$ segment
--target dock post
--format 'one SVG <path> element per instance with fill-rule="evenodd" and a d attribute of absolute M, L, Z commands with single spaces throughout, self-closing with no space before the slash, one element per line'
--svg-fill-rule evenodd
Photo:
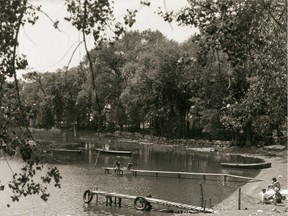
<path fill-rule="evenodd" d="M 109 169 L 107 168 L 105 168 L 105 174 L 109 174 Z"/>
<path fill-rule="evenodd" d="M 203 209 L 204 214 L 205 213 L 206 207 L 206 200 L 204 200 Z"/>
<path fill-rule="evenodd" d="M 203 187 L 201 183 L 200 182 L 200 186 L 201 200 L 201 207 L 203 208 L 204 197 L 203 192 Z"/>
<path fill-rule="evenodd" d="M 206 175 L 203 175 L 203 179 L 205 182 L 206 178 Z"/>
<path fill-rule="evenodd" d="M 213 199 L 209 198 L 209 208 L 212 208 L 212 200 Z"/>
<path fill-rule="evenodd" d="M 224 175 L 224 182 L 228 181 L 227 180 L 227 175 Z"/>
<path fill-rule="evenodd" d="M 123 170 L 121 169 L 116 169 L 115 172 L 116 170 L 116 175 L 123 175 Z"/>
<path fill-rule="evenodd" d="M 181 178 L 181 174 L 179 172 L 178 174 L 178 178 L 180 179 Z"/>
<path fill-rule="evenodd" d="M 112 202 L 113 204 L 112 197 L 110 196 L 106 196 L 106 206 L 109 205 L 111 206 Z"/>
<path fill-rule="evenodd" d="M 118 206 L 121 207 L 122 202 L 122 198 L 119 197 L 118 200 Z"/>
<path fill-rule="evenodd" d="M 239 188 L 238 201 L 238 210 L 242 209 L 241 208 L 241 188 Z"/>

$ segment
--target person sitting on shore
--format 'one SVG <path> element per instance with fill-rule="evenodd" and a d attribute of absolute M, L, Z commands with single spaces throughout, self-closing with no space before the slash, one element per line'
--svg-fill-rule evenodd
<path fill-rule="evenodd" d="M 282 197 L 281 193 L 280 192 L 280 188 L 281 188 L 280 184 L 274 176 L 272 179 L 272 183 L 268 185 L 268 189 L 266 192 L 266 189 L 262 189 L 262 203 L 268 204 L 273 202 L 276 203 L 281 203 Z"/>
<path fill-rule="evenodd" d="M 276 186 L 275 189 L 275 193 L 273 199 L 274 197 L 274 203 L 281 203 L 282 199 L 283 199 L 281 194 L 278 188 Z"/>
<path fill-rule="evenodd" d="M 268 185 L 268 191 L 271 187 L 275 192 L 278 188 L 278 192 L 281 188 L 280 184 L 275 177 L 272 178 L 272 183 Z"/>

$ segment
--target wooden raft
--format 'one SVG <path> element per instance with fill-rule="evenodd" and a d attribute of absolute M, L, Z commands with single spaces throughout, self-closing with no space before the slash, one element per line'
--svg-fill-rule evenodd
<path fill-rule="evenodd" d="M 159 199 L 154 198 L 150 197 L 144 197 L 148 202 L 161 205 L 171 206 L 182 209 L 200 212 L 214 213 L 214 210 L 209 208 L 204 208 L 187 204 L 184 204 L 170 201 Z M 124 194 L 120 194 L 112 192 L 112 193 L 101 191 L 96 190 L 92 191 L 93 196 L 94 195 L 101 195 L 106 197 L 107 200 L 107 197 L 113 198 L 112 197 L 120 199 L 129 199 L 134 200 L 139 196 L 128 195 Z"/>
<path fill-rule="evenodd" d="M 81 152 L 81 150 L 66 149 L 51 149 L 52 152 L 67 152 L 76 153 L 80 154 Z"/>

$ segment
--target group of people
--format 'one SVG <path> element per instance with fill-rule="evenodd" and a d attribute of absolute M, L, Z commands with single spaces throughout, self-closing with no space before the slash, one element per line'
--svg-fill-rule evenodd
<path fill-rule="evenodd" d="M 121 167 L 121 163 L 117 160 L 116 159 L 113 165 L 114 170 L 116 174 L 120 174 L 121 172 L 123 173 L 123 168 Z M 127 166 L 128 167 L 124 168 L 125 169 L 130 170 L 132 167 L 133 163 L 130 161 Z"/>
<path fill-rule="evenodd" d="M 274 202 L 275 203 L 281 203 L 282 199 L 283 199 L 287 198 L 280 193 L 281 186 L 280 184 L 274 176 L 272 179 L 272 183 L 268 185 L 268 188 L 266 189 L 262 189 L 262 203 L 265 204 L 269 204 Z"/>

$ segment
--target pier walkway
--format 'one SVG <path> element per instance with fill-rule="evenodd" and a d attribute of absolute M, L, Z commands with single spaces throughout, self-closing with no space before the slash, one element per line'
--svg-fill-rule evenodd
<path fill-rule="evenodd" d="M 251 181 L 263 181 L 260 179 L 242 176 L 228 174 L 222 173 L 201 173 L 187 172 L 167 171 L 148 170 L 132 169 L 128 169 L 124 168 L 122 169 L 117 170 L 116 174 L 122 175 L 127 173 L 131 173 L 135 176 L 139 175 L 140 174 L 152 174 L 156 176 L 157 177 L 161 176 L 165 177 L 165 175 L 173 175 L 179 178 L 186 176 L 202 176 L 204 181 L 207 179 L 207 176 L 216 176 L 223 177 L 225 182 L 226 180 L 227 182 L 227 177 Z M 108 171 L 112 170 L 116 170 L 112 167 L 103 167 L 105 174 L 109 174 L 110 172 Z"/>
<path fill-rule="evenodd" d="M 92 191 L 89 190 L 85 191 L 83 196 L 84 202 L 89 203 L 92 201 L 94 195 L 95 195 L 97 200 L 95 201 L 98 201 L 98 196 L 105 196 L 106 198 L 106 205 L 111 205 L 113 201 L 112 200 L 114 197 L 114 205 L 118 204 L 120 207 L 122 203 L 122 199 L 127 199 L 134 200 L 134 207 L 138 210 L 144 210 L 151 206 L 150 203 L 161 205 L 170 206 L 175 207 L 179 209 L 192 211 L 199 212 L 214 213 L 214 210 L 209 208 L 194 206 L 192 205 L 175 202 L 149 197 L 137 196 L 123 194 L 107 192 L 103 191 L 95 190 Z"/>

